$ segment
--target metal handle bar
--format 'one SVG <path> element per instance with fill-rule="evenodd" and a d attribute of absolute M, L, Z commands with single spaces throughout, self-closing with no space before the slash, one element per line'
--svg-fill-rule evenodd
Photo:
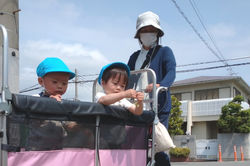
<path fill-rule="evenodd" d="M 0 28 L 2 32 L 3 38 L 3 47 L 2 54 L 3 52 L 2 61 L 2 87 L 1 92 L 2 90 L 2 97 L 1 95 L 2 102 L 6 102 L 6 100 L 5 93 L 7 88 L 8 90 L 8 36 L 6 28 L 1 24 L 0 23 Z"/>

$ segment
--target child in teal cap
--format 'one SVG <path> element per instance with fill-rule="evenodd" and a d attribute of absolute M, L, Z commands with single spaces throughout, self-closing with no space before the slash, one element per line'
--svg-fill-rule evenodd
<path fill-rule="evenodd" d="M 98 83 L 103 86 L 104 93 L 102 92 L 98 92 L 95 97 L 96 102 L 106 105 L 118 105 L 124 107 L 129 110 L 132 114 L 138 115 L 142 114 L 143 105 L 144 93 L 142 92 L 137 92 L 133 89 L 129 89 L 127 90 L 125 89 L 127 85 L 130 74 L 130 70 L 128 66 L 125 64 L 120 62 L 116 62 L 107 65 L 103 67 L 99 75 L 98 79 Z M 125 98 L 133 98 L 137 100 L 136 105 L 130 102 Z"/>
<path fill-rule="evenodd" d="M 33 96 L 44 97 L 48 97 L 56 99 L 57 101 L 61 101 L 62 95 L 66 92 L 68 85 L 69 80 L 75 77 L 75 73 L 72 72 L 61 59 L 54 57 L 48 57 L 41 62 L 38 66 L 36 71 L 38 78 L 38 83 L 45 89 L 39 94 Z M 37 122 L 38 126 L 36 126 L 36 131 L 34 135 L 33 135 L 36 139 L 36 133 L 41 133 L 38 140 L 28 143 L 34 150 L 42 150 L 61 149 L 63 146 L 63 138 L 66 130 L 69 137 L 69 132 L 77 128 L 78 127 L 77 123 L 73 121 L 69 121 L 65 122 L 52 120 L 42 120 Z M 53 133 L 49 138 L 44 134 L 43 130 L 47 130 Z M 44 145 L 41 148 L 40 145 Z"/>
<path fill-rule="evenodd" d="M 38 66 L 36 71 L 37 73 L 38 78 L 38 82 L 43 88 L 44 86 L 44 91 L 39 94 L 40 97 L 50 97 L 56 99 L 57 101 L 61 101 L 61 99 L 62 95 L 66 92 L 68 85 L 68 81 L 73 78 L 75 77 L 75 73 L 72 72 L 61 59 L 54 57 L 49 57 L 42 61 Z"/>

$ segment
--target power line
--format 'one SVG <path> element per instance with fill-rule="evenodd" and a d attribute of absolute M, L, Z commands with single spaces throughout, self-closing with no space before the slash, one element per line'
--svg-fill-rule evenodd
<path fill-rule="evenodd" d="M 39 84 L 35 84 L 35 85 L 29 87 L 22 90 L 23 91 L 24 91 L 28 89 L 34 88 L 35 86 L 41 86 Z M 39 87 L 35 87 L 37 88 Z"/>
<path fill-rule="evenodd" d="M 208 61 L 204 62 L 200 62 L 187 64 L 181 65 L 177 65 L 177 67 L 183 67 L 195 65 L 199 65 L 213 63 L 222 62 L 220 61 Z M 245 56 L 247 57 L 242 57 L 236 58 L 228 59 L 222 60 L 225 61 L 238 60 L 250 58 L 250 56 Z"/>
<path fill-rule="evenodd" d="M 211 35 L 208 31 L 205 25 L 202 20 L 201 16 L 199 15 L 201 15 L 197 7 L 197 6 L 193 0 L 189 0 L 190 3 L 195 12 L 195 13 L 197 16 L 201 24 L 208 36 L 212 42 L 214 46 L 223 59 L 225 59 L 223 55 L 215 42 L 215 41 Z"/>
<path fill-rule="evenodd" d="M 227 61 L 224 57 L 222 53 L 218 47 L 215 41 L 212 36 L 208 31 L 203 21 L 202 20 L 201 15 L 194 0 L 189 0 L 189 1 L 197 16 L 201 24 L 208 36 L 212 42 L 212 43 L 216 49 L 219 54 L 222 58 L 224 62 L 224 64 L 228 65 Z M 229 66 L 230 75 L 234 75 L 232 74 L 234 73 L 232 68 L 230 67 Z"/>
<path fill-rule="evenodd" d="M 250 63 L 250 62 L 244 62 L 246 63 L 242 63 L 227 65 L 219 66 L 215 66 L 203 68 L 190 69 L 184 70 L 179 70 L 175 72 L 177 73 L 193 72 L 197 71 L 208 70 L 222 68 L 230 66 L 230 67 L 235 66 L 249 65 Z M 28 88 L 26 88 L 20 91 L 19 93 L 23 93 L 39 89 L 43 88 L 42 87 L 30 88 L 35 86 L 37 85 L 39 84 L 37 84 L 35 85 L 34 85 Z M 81 84 L 93 82 L 95 81 L 95 79 L 93 80 L 86 80 L 78 81 L 75 83 L 80 83 Z M 250 58 L 248 57 L 244 57 L 240 58 L 230 59 L 233 60 L 246 58 Z M 70 81 L 69 84 L 72 84 L 76 82 L 74 81 Z M 219 61 L 218 61 L 216 62 L 221 62 Z M 192 63 L 191 65 L 193 65 Z"/>
<path fill-rule="evenodd" d="M 96 76 L 100 74 L 83 74 L 81 75 L 77 75 L 80 77 L 92 76 Z"/>
<path fill-rule="evenodd" d="M 71 81 L 68 83 L 85 83 L 94 82 L 96 80 L 84 80 L 80 81 Z"/>
<path fill-rule="evenodd" d="M 41 85 L 40 87 L 37 87 L 33 88 L 33 87 L 38 85 L 39 84 L 34 84 L 36 85 L 33 85 L 27 88 L 20 90 L 19 93 L 23 93 L 35 90 L 42 89 Z M 94 82 L 96 80 L 85 80 L 81 81 L 75 81 L 77 82 L 73 81 L 69 81 L 68 83 L 70 84 L 77 83 L 83 84 L 86 83 Z"/>
<path fill-rule="evenodd" d="M 230 67 L 234 66 L 249 65 L 250 63 L 250 62 L 247 62 L 243 63 L 233 64 L 229 65 L 217 66 L 202 68 L 192 69 L 182 70 L 176 71 L 176 73 L 191 72 L 204 70 L 208 70 L 213 69 L 222 68 L 230 66 Z"/>
<path fill-rule="evenodd" d="M 224 60 L 224 63 L 222 57 L 220 57 L 210 46 L 207 42 L 201 35 L 191 22 L 184 13 L 179 6 L 175 0 L 170 0 L 172 1 L 179 12 L 183 17 L 186 21 L 191 27 L 196 34 L 206 46 L 217 58 L 227 66 L 229 66 Z M 231 72 L 230 74 L 232 74 Z"/>
<path fill-rule="evenodd" d="M 42 89 L 42 87 L 38 87 L 34 88 L 27 88 L 24 90 L 22 90 L 18 93 L 23 93 L 35 90 L 40 89 Z"/>

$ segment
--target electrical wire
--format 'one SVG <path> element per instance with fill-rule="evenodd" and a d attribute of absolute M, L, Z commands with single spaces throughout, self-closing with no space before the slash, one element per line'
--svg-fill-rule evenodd
<path fill-rule="evenodd" d="M 250 62 L 246 62 L 244 63 L 240 63 L 228 65 L 216 66 L 209 67 L 203 68 L 190 69 L 184 70 L 179 70 L 175 72 L 177 73 L 193 72 L 198 71 L 208 70 L 222 68 L 230 66 L 230 67 L 235 66 L 249 65 L 250 63 Z M 30 87 L 24 89 L 19 92 L 20 93 L 28 92 L 31 91 L 43 88 L 41 87 L 31 88 L 33 87 L 37 85 L 39 85 L 37 84 L 35 85 L 34 85 Z M 85 80 L 74 82 L 76 81 L 70 81 L 69 84 L 78 83 L 82 84 L 94 82 L 95 80 L 95 79 L 93 80 Z M 246 58 L 250 58 L 248 57 L 243 57 L 241 58 L 236 58 L 231 60 L 233 60 Z M 192 65 L 194 64 L 190 64 L 188 65 Z M 219 61 L 218 61 L 216 62 L 221 62 Z"/>
<path fill-rule="evenodd" d="M 33 85 L 27 88 L 25 88 L 19 91 L 19 93 L 23 93 L 36 90 L 41 89 L 43 88 L 38 84 L 34 84 L 36 85 Z M 79 83 L 81 84 L 93 82 L 96 80 L 83 80 L 81 81 L 76 81 L 78 82 L 72 81 L 67 82 L 70 84 Z M 35 86 L 39 86 L 40 87 L 35 87 Z"/>
<path fill-rule="evenodd" d="M 200 39 L 213 54 L 223 63 L 227 66 L 229 67 L 229 65 L 223 61 L 223 58 L 218 55 L 211 47 L 207 42 L 201 35 L 191 22 L 185 14 L 181 9 L 175 0 L 170 0 L 172 1 L 179 12 L 190 26 L 196 34 Z M 234 73 L 230 72 L 230 76 L 231 75 Z"/>
<path fill-rule="evenodd" d="M 81 75 L 77 75 L 80 77 L 92 76 L 96 76 L 100 74 L 83 74 Z"/>
<path fill-rule="evenodd" d="M 233 64 L 229 65 L 217 66 L 202 68 L 193 69 L 181 70 L 175 72 L 177 73 L 192 72 L 197 71 L 208 70 L 213 69 L 222 68 L 230 66 L 230 67 L 234 66 L 249 65 L 250 63 L 250 62 L 247 62 L 243 63 Z"/>
<path fill-rule="evenodd" d="M 23 93 L 36 90 L 41 89 L 43 88 L 41 87 L 38 87 L 34 88 L 26 88 L 26 90 L 22 90 L 18 93 Z"/>
<path fill-rule="evenodd" d="M 205 62 L 190 63 L 190 64 L 177 65 L 177 67 L 184 67 L 188 66 L 199 65 L 213 63 L 222 62 L 220 61 L 207 61 Z M 241 57 L 229 59 L 225 59 L 225 61 L 238 60 L 240 60 L 250 58 L 250 56 L 245 56 L 247 57 Z"/>
<path fill-rule="evenodd" d="M 96 80 L 84 80 L 80 81 L 71 81 L 68 83 L 81 83 L 79 84 L 84 83 L 82 84 L 86 83 L 93 82 Z"/>
<path fill-rule="evenodd" d="M 202 26 L 210 39 L 215 48 L 219 54 L 222 58 L 225 65 L 228 65 L 227 60 L 226 61 L 222 53 L 216 43 L 212 36 L 208 31 L 203 21 L 202 20 L 201 15 L 194 0 L 189 0 L 190 3 L 195 12 L 195 13 L 197 16 Z M 233 75 L 234 73 L 232 67 L 229 66 L 228 68 L 230 72 L 230 75 Z"/>
<path fill-rule="evenodd" d="M 223 55 L 215 42 L 215 41 L 212 36 L 208 31 L 203 21 L 202 20 L 201 15 L 197 7 L 197 6 L 193 0 L 189 0 L 190 3 L 195 12 L 195 13 L 197 16 L 201 24 L 208 36 L 212 42 L 217 51 L 223 59 L 223 60 L 225 59 Z"/>

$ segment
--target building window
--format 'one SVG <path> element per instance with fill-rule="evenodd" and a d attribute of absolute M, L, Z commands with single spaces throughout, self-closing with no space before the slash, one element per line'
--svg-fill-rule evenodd
<path fill-rule="evenodd" d="M 234 86 L 233 91 L 234 96 L 232 97 L 238 96 L 236 95 L 241 95 L 241 93 L 238 89 L 237 90 Z"/>
<path fill-rule="evenodd" d="M 180 93 L 171 94 L 177 98 L 179 100 L 177 101 L 182 101 L 181 98 L 181 93 Z"/>
<path fill-rule="evenodd" d="M 219 97 L 219 89 L 207 89 L 205 90 L 201 90 L 195 91 L 195 100 L 205 100 L 214 99 L 218 99 Z"/>

